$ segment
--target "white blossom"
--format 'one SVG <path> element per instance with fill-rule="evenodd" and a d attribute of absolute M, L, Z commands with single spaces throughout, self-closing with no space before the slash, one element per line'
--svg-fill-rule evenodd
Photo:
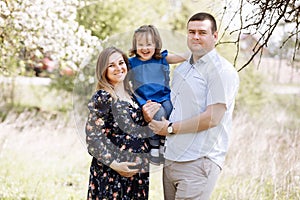
<path fill-rule="evenodd" d="M 76 70 L 85 66 L 89 63 L 93 53 L 97 52 L 102 48 L 100 40 L 96 37 L 92 36 L 90 30 L 86 30 L 83 26 L 80 26 L 76 20 L 77 10 L 79 4 L 79 0 L 53 0 L 49 1 L 45 0 L 32 0 L 12 1 L 8 6 L 7 1 L 0 0 L 0 33 L 6 31 L 8 36 L 12 38 L 4 38 L 3 44 L 9 41 L 8 45 L 3 45 L 0 51 L 1 51 L 2 55 L 10 56 L 9 52 L 13 47 L 17 51 L 23 48 L 37 54 L 36 56 L 41 57 L 40 53 L 45 53 L 50 52 L 52 58 L 56 59 L 61 68 L 66 67 Z"/>

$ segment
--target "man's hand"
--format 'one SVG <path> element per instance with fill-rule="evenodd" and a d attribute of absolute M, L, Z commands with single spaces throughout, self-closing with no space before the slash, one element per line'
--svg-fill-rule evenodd
<path fill-rule="evenodd" d="M 168 126 L 170 122 L 163 117 L 162 120 L 163 121 L 159 121 L 153 120 L 149 123 L 149 127 L 154 133 L 162 136 L 166 136 L 168 134 L 167 129 Z"/>

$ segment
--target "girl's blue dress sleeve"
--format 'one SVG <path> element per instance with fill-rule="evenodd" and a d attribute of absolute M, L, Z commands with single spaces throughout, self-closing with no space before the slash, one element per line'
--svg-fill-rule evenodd
<path fill-rule="evenodd" d="M 161 52 L 162 57 L 163 61 L 164 66 L 165 65 L 168 65 L 168 63 L 166 59 L 166 58 L 168 55 L 168 50 L 165 50 Z"/>

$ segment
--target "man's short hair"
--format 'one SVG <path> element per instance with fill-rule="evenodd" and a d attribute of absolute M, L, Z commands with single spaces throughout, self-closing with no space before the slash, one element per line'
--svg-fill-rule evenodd
<path fill-rule="evenodd" d="M 201 12 L 199 13 L 194 14 L 191 18 L 190 16 L 190 18 L 187 23 L 187 24 L 191 21 L 201 21 L 208 20 L 211 22 L 212 28 L 211 26 L 212 33 L 216 32 L 217 30 L 217 26 L 215 18 L 210 14 L 209 13 Z"/>

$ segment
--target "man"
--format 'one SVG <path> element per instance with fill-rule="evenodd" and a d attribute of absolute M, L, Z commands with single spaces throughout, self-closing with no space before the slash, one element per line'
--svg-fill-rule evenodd
<path fill-rule="evenodd" d="M 182 199 L 205 200 L 209 199 L 221 170 L 223 165 L 228 147 L 228 138 L 231 130 L 232 116 L 235 100 L 239 85 L 239 77 L 234 67 L 217 53 L 215 49 L 215 44 L 218 38 L 216 22 L 213 16 L 207 13 L 197 13 L 190 18 L 187 24 L 187 44 L 192 53 L 190 59 L 183 63 L 175 69 L 171 89 L 171 97 L 173 108 L 169 121 L 165 120 L 159 121 L 152 120 L 148 126 L 157 134 L 167 136 L 165 147 L 165 156 L 166 160 L 163 173 L 164 195 L 166 200 Z M 151 106 L 142 108 L 147 112 Z"/>

